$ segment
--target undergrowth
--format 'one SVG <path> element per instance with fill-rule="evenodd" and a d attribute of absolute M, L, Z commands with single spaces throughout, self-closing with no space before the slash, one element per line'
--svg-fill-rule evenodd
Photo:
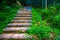
<path fill-rule="evenodd" d="M 58 40 L 60 37 L 60 28 L 59 30 L 60 26 L 60 20 L 59 22 L 60 18 L 60 14 L 59 7 L 60 5 L 56 5 L 58 6 L 52 6 L 47 9 L 43 9 L 37 8 L 38 9 L 32 8 L 32 24 L 31 29 L 28 29 L 27 33 L 31 34 L 33 36 L 34 40 Z"/>
<path fill-rule="evenodd" d="M 3 33 L 3 28 L 7 27 L 7 25 L 14 17 L 17 13 L 18 11 L 22 6 L 18 6 L 18 3 L 17 5 L 16 0 L 15 1 L 13 0 L 12 1 L 6 0 L 1 0 L 0 9 L 0 33 Z"/>

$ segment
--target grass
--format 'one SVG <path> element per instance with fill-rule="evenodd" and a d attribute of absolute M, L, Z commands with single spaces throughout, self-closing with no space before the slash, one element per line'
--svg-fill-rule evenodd
<path fill-rule="evenodd" d="M 15 16 L 20 8 L 21 7 L 17 8 L 13 7 L 10 7 L 6 8 L 6 10 L 0 11 L 0 33 L 3 33 L 3 29 L 6 28 L 8 23 L 10 23 L 10 22 Z"/>
<path fill-rule="evenodd" d="M 56 7 L 52 7 L 52 8 L 50 8 L 50 10 L 49 9 L 40 9 L 40 8 L 37 8 L 35 9 L 35 8 L 32 8 L 32 26 L 31 26 L 31 29 L 28 29 L 27 33 L 28 33 L 33 36 L 34 40 L 49 40 L 52 39 L 55 40 L 55 39 L 59 39 L 60 36 L 59 35 L 60 35 L 60 29 L 59 29 L 60 27 L 59 27 L 59 22 L 60 22 L 59 20 L 60 20 L 59 16 L 60 17 L 60 15 L 59 15 L 60 13 L 57 11 L 57 9 L 55 9 Z M 53 35 L 51 36 L 51 35 Z M 54 36 L 52 37 L 52 36 Z M 56 14 L 57 13 L 57 14 Z"/>
<path fill-rule="evenodd" d="M 35 35 L 35 36 L 33 36 L 35 40 L 36 39 L 37 40 L 42 39 L 46 37 L 46 38 L 49 37 L 51 30 L 52 30 L 49 25 L 48 26 L 46 22 L 42 20 L 42 16 L 40 15 L 38 11 L 35 11 L 37 10 L 33 8 L 32 11 L 32 24 L 31 29 L 28 30 L 28 33 L 32 35 Z M 38 37 L 34 37 L 36 36 Z"/>

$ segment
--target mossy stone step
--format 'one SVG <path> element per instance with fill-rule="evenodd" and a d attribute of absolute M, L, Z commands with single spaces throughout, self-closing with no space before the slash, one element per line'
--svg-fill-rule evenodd
<path fill-rule="evenodd" d="M 33 21 L 31 20 L 11 20 L 11 23 L 31 23 Z"/>
<path fill-rule="evenodd" d="M 28 26 L 28 27 L 32 25 L 31 23 L 10 23 L 9 22 L 8 27 L 24 27 Z"/>
<path fill-rule="evenodd" d="M 31 17 L 33 15 L 31 14 L 17 14 L 16 17 L 23 17 L 21 16 L 26 17 Z"/>
<path fill-rule="evenodd" d="M 3 28 L 4 33 L 24 33 L 29 29 L 31 28 L 29 27 L 8 27 L 4 29 Z"/>
<path fill-rule="evenodd" d="M 15 17 L 14 20 L 32 20 L 32 17 Z"/>
<path fill-rule="evenodd" d="M 27 39 L 31 39 L 33 37 L 31 35 L 22 33 L 20 34 L 15 34 L 11 33 L 13 34 L 1 34 L 0 36 L 0 40 L 2 39 L 6 40 L 4 39 L 19 39 L 21 40 L 24 39 L 22 40 Z"/>

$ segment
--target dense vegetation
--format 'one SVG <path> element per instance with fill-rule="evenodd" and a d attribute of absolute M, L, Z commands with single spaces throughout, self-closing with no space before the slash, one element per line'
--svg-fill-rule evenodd
<path fill-rule="evenodd" d="M 10 19 L 14 19 L 13 18 L 16 14 L 18 10 L 18 8 L 19 10 L 21 6 L 17 4 L 17 1 L 15 0 L 1 0 L 0 3 L 0 33 L 4 32 L 1 30 L 6 27 L 7 27 L 7 24 L 12 20 Z"/>
<path fill-rule="evenodd" d="M 27 32 L 32 35 L 33 35 L 34 39 L 37 40 L 51 40 L 49 39 L 54 40 L 58 40 L 60 37 L 60 20 L 59 22 L 60 18 L 60 9 L 59 11 L 60 7 L 60 4 L 59 4 L 55 6 L 54 5 L 49 7 L 48 9 L 44 9 L 36 8 L 32 8 L 32 23 L 31 30 L 30 28 Z"/>
<path fill-rule="evenodd" d="M 46 9 L 34 8 L 32 8 L 32 23 L 31 30 L 30 28 L 27 32 L 33 36 L 34 38 L 32 39 L 39 40 L 51 40 L 49 39 L 54 40 L 56 39 L 57 40 L 60 38 L 60 28 L 59 30 L 60 26 L 60 4 L 57 5 L 55 6 L 56 5 L 50 6 Z M 4 32 L 1 30 L 6 27 L 7 27 L 7 24 L 13 19 L 16 14 L 18 10 L 21 6 L 19 2 L 21 2 L 22 5 L 25 6 L 23 5 L 27 6 L 38 7 L 42 7 L 42 2 L 41 1 L 43 0 L 37 0 L 39 1 L 35 0 L 23 0 L 25 1 L 21 0 L 16 1 L 18 0 L 1 0 L 0 3 L 0 33 Z M 56 1 L 58 0 L 54 0 Z M 52 0 L 50 0 L 50 1 L 51 1 Z M 48 1 L 48 3 L 49 3 L 49 2 Z M 43 4 L 44 4 L 44 3 L 43 2 Z"/>
<path fill-rule="evenodd" d="M 37 7 L 41 8 L 45 8 L 46 4 L 46 0 L 26 0 L 22 1 L 24 0 L 18 0 L 20 1 L 22 5 L 35 7 L 36 8 Z M 49 6 L 55 4 L 60 3 L 60 0 L 47 0 L 47 6 Z"/>

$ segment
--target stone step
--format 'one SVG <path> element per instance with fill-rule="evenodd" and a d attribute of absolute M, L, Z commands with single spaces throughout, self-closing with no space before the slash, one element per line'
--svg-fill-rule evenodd
<path fill-rule="evenodd" d="M 16 17 L 32 17 L 32 15 L 16 15 Z"/>
<path fill-rule="evenodd" d="M 8 27 L 2 30 L 4 31 L 2 32 L 7 33 L 24 33 L 29 29 L 31 28 L 29 27 Z"/>
<path fill-rule="evenodd" d="M 31 21 L 32 23 L 32 15 L 31 11 L 29 11 L 25 9 L 24 9 L 20 11 L 18 11 L 18 13 L 11 22 L 11 24 L 10 22 L 7 26 L 7 28 L 3 29 L 3 34 L 0 34 L 0 40 L 28 40 L 26 39 L 31 40 L 32 39 L 32 35 L 30 35 L 26 33 L 28 29 L 30 29 L 31 24 L 32 25 Z"/>
<path fill-rule="evenodd" d="M 11 34 L 0 34 L 0 40 L 4 40 L 11 39 L 9 40 L 14 39 L 19 40 L 17 39 L 21 40 L 30 39 L 33 37 L 31 35 L 24 33 L 19 34 L 15 34 L 9 33 Z"/>
<path fill-rule="evenodd" d="M 32 25 L 31 23 L 11 23 L 7 25 L 9 26 L 7 27 L 28 27 Z"/>
<path fill-rule="evenodd" d="M 25 10 L 21 10 L 23 11 L 18 11 L 18 13 L 31 13 L 31 11 Z"/>
<path fill-rule="evenodd" d="M 16 15 L 33 15 L 30 13 L 19 13 Z"/>
<path fill-rule="evenodd" d="M 14 20 L 31 20 L 33 18 L 31 17 L 15 17 Z"/>
<path fill-rule="evenodd" d="M 32 14 L 29 12 L 20 12 L 17 14 Z"/>
<path fill-rule="evenodd" d="M 12 20 L 11 23 L 31 23 L 33 21 L 31 20 Z"/>

